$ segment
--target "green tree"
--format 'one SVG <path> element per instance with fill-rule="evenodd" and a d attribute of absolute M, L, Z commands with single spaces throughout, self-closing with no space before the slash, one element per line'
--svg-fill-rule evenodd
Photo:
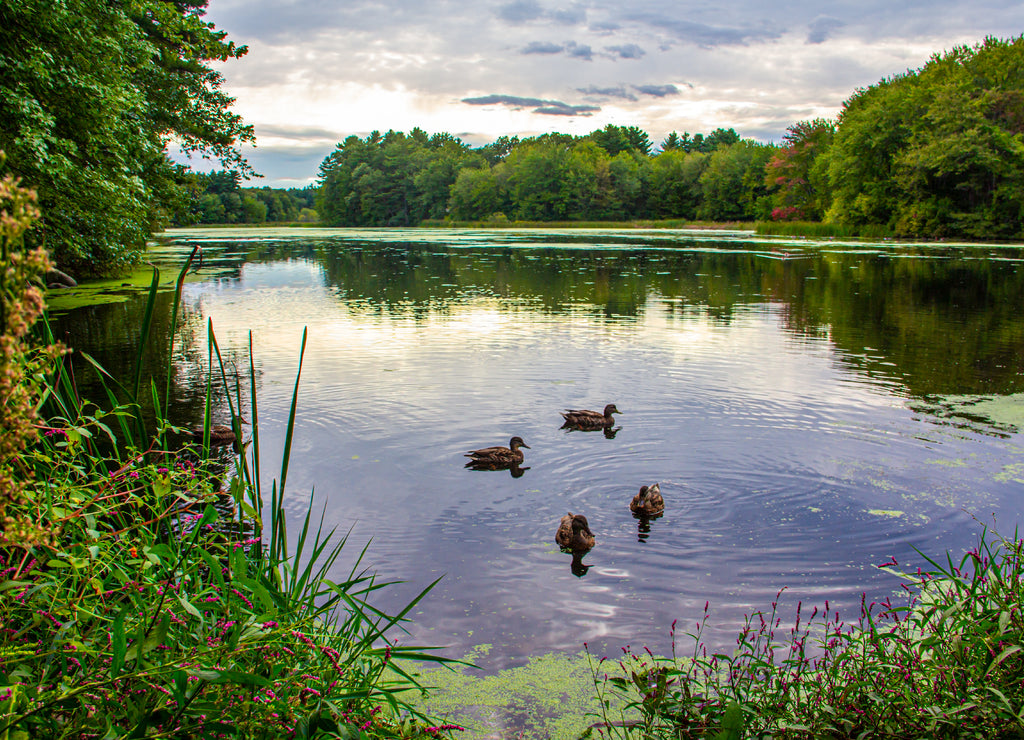
<path fill-rule="evenodd" d="M 710 153 L 721 147 L 737 143 L 741 140 L 739 135 L 733 128 L 725 129 L 719 128 L 706 136 L 701 133 L 692 135 L 688 132 L 684 132 L 681 136 L 675 131 L 671 132 L 661 143 L 661 152 L 676 150 L 681 150 L 688 153 L 693 152 Z"/>
<path fill-rule="evenodd" d="M 502 210 L 502 194 L 498 175 L 500 166 L 495 168 L 483 167 L 478 168 L 467 167 L 460 170 L 450 192 L 449 209 L 451 217 L 457 220 L 477 220 L 486 218 Z"/>
<path fill-rule="evenodd" d="M 651 144 L 647 133 L 635 126 L 617 126 L 613 124 L 607 124 L 604 129 L 594 131 L 588 137 L 613 157 L 623 151 L 633 151 L 646 155 L 650 153 Z"/>
<path fill-rule="evenodd" d="M 464 143 L 448 133 L 429 135 L 418 127 L 408 134 L 389 130 L 384 136 L 374 131 L 365 140 L 352 136 L 337 145 L 334 151 L 321 163 L 317 209 L 327 224 L 347 226 L 368 225 L 393 226 L 412 226 L 426 219 L 440 219 L 446 216 L 452 188 L 462 167 L 480 163 L 481 157 L 473 154 Z"/>
<path fill-rule="evenodd" d="M 883 81 L 857 93 L 844 104 L 828 160 L 829 181 L 834 197 L 826 219 L 857 226 L 876 223 L 889 225 L 897 234 L 908 236 L 1018 237 L 1024 233 L 1024 36 L 1006 40 L 990 38 L 973 47 L 959 47 L 931 59 L 922 69 Z"/>
<path fill-rule="evenodd" d="M 186 152 L 211 156 L 233 170 L 251 173 L 236 147 L 238 143 L 253 140 L 253 131 L 228 109 L 233 101 L 220 88 L 223 78 L 209 65 L 245 54 L 203 18 L 206 0 L 22 0 L 0 3 L 0 148 L 7 151 L 9 168 L 38 190 L 44 220 L 31 239 L 44 240 L 60 265 L 83 272 L 109 271 L 136 259 L 151 232 L 163 224 L 184 198 L 185 169 L 172 163 L 165 151 L 173 138 Z"/>
<path fill-rule="evenodd" d="M 708 155 L 698 152 L 688 153 L 681 147 L 674 146 L 664 150 L 652 159 L 650 166 L 650 191 L 648 207 L 653 217 L 694 219 L 697 215 L 697 210 L 702 198 L 700 178 L 708 164 Z"/>
<path fill-rule="evenodd" d="M 575 204 L 577 209 L 585 195 L 577 191 L 585 174 L 585 156 L 571 157 L 573 137 L 562 135 L 546 135 L 518 145 L 506 158 L 508 192 L 516 219 L 542 221 L 567 220 Z"/>
<path fill-rule="evenodd" d="M 765 182 L 765 168 L 777 147 L 757 143 L 750 140 L 743 140 L 737 143 L 718 148 L 710 155 L 706 169 L 700 177 L 702 201 L 698 209 L 698 218 L 717 221 L 767 219 L 771 209 L 770 191 Z"/>

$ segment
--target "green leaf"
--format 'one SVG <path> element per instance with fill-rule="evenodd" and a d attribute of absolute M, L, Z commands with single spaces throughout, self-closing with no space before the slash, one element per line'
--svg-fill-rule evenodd
<path fill-rule="evenodd" d="M 188 614 L 197 618 L 198 619 L 203 620 L 202 615 L 198 609 L 182 596 L 178 595 L 177 598 L 179 602 Z"/>
<path fill-rule="evenodd" d="M 714 740 L 742 740 L 744 724 L 742 707 L 739 703 L 734 701 L 727 706 L 723 718 L 721 731 L 715 736 Z"/>
<path fill-rule="evenodd" d="M 251 686 L 271 686 L 272 682 L 267 678 L 254 674 L 244 672 L 229 670 L 201 669 L 189 669 L 188 674 L 210 683 L 219 684 L 232 683 Z"/>
<path fill-rule="evenodd" d="M 114 620 L 112 631 L 112 657 L 110 674 L 112 678 L 116 677 L 120 672 L 125 660 L 127 641 L 125 626 L 124 622 L 130 606 L 127 606 L 118 613 Z"/>
<path fill-rule="evenodd" d="M 170 626 L 170 615 L 165 613 L 155 631 L 146 636 L 141 645 L 138 643 L 129 648 L 125 656 L 125 660 L 138 660 L 141 656 L 146 654 L 155 648 L 164 643 Z"/>

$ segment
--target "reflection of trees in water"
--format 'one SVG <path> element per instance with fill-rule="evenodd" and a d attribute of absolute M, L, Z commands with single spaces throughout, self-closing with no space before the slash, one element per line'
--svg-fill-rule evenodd
<path fill-rule="evenodd" d="M 105 402 L 106 393 L 95 371 L 78 353 L 85 350 L 115 379 L 126 387 L 131 387 L 148 295 L 139 295 L 123 303 L 88 306 L 51 319 L 55 335 L 75 351 L 71 359 L 78 391 L 82 398 Z M 207 365 L 207 324 L 198 307 L 181 302 L 171 372 L 171 422 L 183 428 L 202 424 L 206 397 Z M 155 422 L 150 389 L 150 378 L 154 382 L 162 403 L 170 345 L 170 317 L 174 293 L 164 292 L 156 296 L 152 322 L 143 357 L 143 371 L 140 398 L 147 427 L 153 431 Z M 242 399 L 248 398 L 248 357 L 244 348 L 221 346 L 229 388 L 242 388 Z M 224 386 L 215 356 L 211 401 L 215 416 L 229 417 Z"/>
<path fill-rule="evenodd" d="M 486 237 L 507 244 L 461 246 L 457 236 L 450 242 L 392 242 L 341 240 L 311 234 L 308 239 L 211 243 L 206 248 L 206 260 L 239 279 L 241 262 L 303 259 L 318 262 L 325 280 L 353 317 L 382 315 L 422 322 L 453 314 L 469 303 L 493 298 L 497 311 L 568 315 L 599 321 L 632 322 L 657 309 L 670 325 L 702 321 L 713 327 L 731 325 L 747 310 L 770 304 L 786 330 L 802 337 L 828 340 L 839 349 L 841 360 L 858 372 L 900 381 L 915 396 L 951 393 L 1006 393 L 1024 391 L 1024 316 L 1017 308 L 1024 303 L 1024 271 L 1005 259 L 1019 259 L 1019 250 L 889 247 L 802 249 L 707 241 L 685 252 L 686 243 L 654 238 L 641 247 L 625 236 L 511 232 Z M 114 306 L 93 306 L 58 319 L 57 336 L 73 346 L 86 347 L 118 378 L 131 377 L 145 297 Z M 195 307 L 184 307 L 182 334 L 174 360 L 174 388 L 176 407 L 189 409 L 183 424 L 200 420 L 206 373 L 206 324 Z M 160 294 L 146 361 L 148 369 L 165 367 L 171 294 Z M 247 361 L 232 356 L 227 363 L 246 376 Z M 223 406 L 223 387 L 215 385 L 216 406 Z M 601 249 L 586 248 L 599 240 Z"/>
<path fill-rule="evenodd" d="M 701 319 L 723 327 L 736 321 L 739 310 L 761 304 L 775 306 L 787 330 L 806 338 L 828 338 L 842 353 L 843 361 L 859 371 L 899 380 L 915 395 L 958 392 L 1007 393 L 1024 390 L 1024 316 L 1015 308 L 1024 305 L 1024 271 L 1008 265 L 1002 257 L 1018 257 L 1016 249 L 993 256 L 960 250 L 931 248 L 893 250 L 838 248 L 833 251 L 745 251 L 713 244 L 717 251 L 660 251 L 631 248 L 590 250 L 549 247 L 460 249 L 432 244 L 366 244 L 317 252 L 328 282 L 336 287 L 351 311 L 419 318 L 449 314 L 455 306 L 484 296 L 505 299 L 508 310 L 528 310 L 551 314 L 571 313 L 618 321 L 642 317 L 654 298 L 669 321 Z"/>

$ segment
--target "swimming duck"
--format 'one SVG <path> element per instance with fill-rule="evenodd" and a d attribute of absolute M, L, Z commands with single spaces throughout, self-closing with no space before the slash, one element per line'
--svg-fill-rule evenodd
<path fill-rule="evenodd" d="M 630 510 L 636 515 L 644 517 L 651 517 L 660 516 L 664 511 L 664 500 L 658 483 L 655 483 L 650 486 L 645 485 L 641 487 L 638 494 L 634 496 L 630 504 Z"/>
<path fill-rule="evenodd" d="M 237 451 L 239 446 L 237 443 L 237 437 L 234 429 L 230 426 L 217 424 L 210 427 L 209 443 L 211 447 L 218 447 L 230 445 L 234 445 Z M 189 430 L 188 434 L 201 443 L 204 436 L 204 426 L 197 426 Z M 249 424 L 246 420 L 239 416 L 237 418 L 240 424 Z"/>
<path fill-rule="evenodd" d="M 589 550 L 594 547 L 596 541 L 593 533 L 590 529 L 587 519 L 584 515 L 575 515 L 570 512 L 561 519 L 555 538 L 556 543 L 562 548 L 576 552 Z"/>
<path fill-rule="evenodd" d="M 520 448 L 530 449 L 519 435 L 510 438 L 509 447 L 496 446 L 470 451 L 465 456 L 472 459 L 466 466 L 484 466 L 507 467 L 520 464 L 524 459 L 524 454 Z"/>
<path fill-rule="evenodd" d="M 607 404 L 604 409 L 603 413 L 595 411 L 582 409 L 569 409 L 561 413 L 565 421 L 562 428 L 593 429 L 609 428 L 614 425 L 613 413 L 621 413 L 614 404 Z"/>

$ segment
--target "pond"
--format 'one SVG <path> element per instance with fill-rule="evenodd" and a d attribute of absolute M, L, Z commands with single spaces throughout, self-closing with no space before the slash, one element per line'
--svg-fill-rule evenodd
<path fill-rule="evenodd" d="M 362 548 L 380 579 L 405 581 L 380 593 L 382 608 L 399 608 L 437 577 L 440 583 L 412 612 L 405 643 L 442 646 L 453 657 L 487 644 L 489 670 L 520 664 L 528 657 L 557 651 L 614 653 L 627 644 L 669 651 L 671 623 L 690 630 L 708 607 L 713 618 L 703 637 L 714 646 L 729 648 L 745 615 L 766 608 L 784 586 L 786 609 L 829 602 L 851 620 L 858 616 L 862 594 L 881 599 L 899 584 L 874 566 L 893 558 L 910 570 L 933 558 L 971 548 L 985 524 L 1011 534 L 1024 509 L 1021 393 L 1024 383 L 1024 247 L 1012 246 L 874 244 L 760 239 L 742 231 L 533 231 L 205 229 L 168 231 L 150 255 L 171 281 L 189 247 L 202 244 L 205 268 L 186 285 L 175 421 L 184 425 L 200 420 L 206 321 L 242 370 L 251 333 L 257 370 L 260 430 L 267 490 L 278 469 L 303 330 L 309 329 L 285 501 L 295 529 L 309 502 L 350 539 L 336 572 L 341 578 Z M 144 299 L 126 292 L 123 302 L 59 312 L 57 332 L 116 371 L 127 372 Z M 465 469 L 465 451 L 507 443 L 514 434 L 529 444 L 520 474 Z M 569 511 L 586 514 L 598 544 L 577 563 L 553 543 L 558 520 Z M 621 409 L 612 434 L 563 430 L 560 412 L 568 408 L 601 409 L 609 402 Z M 633 518 L 627 505 L 640 486 L 658 481 L 667 504 L 664 516 L 646 523 Z"/>

